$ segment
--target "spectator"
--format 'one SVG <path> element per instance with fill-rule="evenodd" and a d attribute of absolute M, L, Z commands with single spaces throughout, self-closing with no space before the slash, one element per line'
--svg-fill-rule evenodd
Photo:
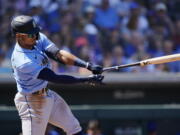
<path fill-rule="evenodd" d="M 58 129 L 54 126 L 50 124 L 47 125 L 49 126 L 47 126 L 45 135 L 61 135 Z"/>
<path fill-rule="evenodd" d="M 87 23 L 91 23 L 92 24 L 94 20 L 95 10 L 96 9 L 92 6 L 88 6 L 85 8 L 84 15 L 85 20 L 86 18 Z"/>
<path fill-rule="evenodd" d="M 118 28 L 119 22 L 119 18 L 117 12 L 116 13 L 115 9 L 111 8 L 109 4 L 109 0 L 102 0 L 101 6 L 100 7 L 96 9 L 95 14 L 94 23 L 98 26 L 96 27 L 100 30 L 101 38 L 100 36 L 100 41 L 102 45 L 103 51 L 106 52 L 110 50 L 111 52 L 112 48 L 111 43 L 109 39 L 111 39 L 111 34 L 116 31 L 117 31 L 116 29 Z"/>
<path fill-rule="evenodd" d="M 54 33 L 59 32 L 61 28 L 60 19 L 60 12 L 58 8 L 58 7 L 54 9 L 53 10 L 48 12 L 47 15 L 47 27 L 46 27 L 50 33 Z"/>
<path fill-rule="evenodd" d="M 180 18 L 176 20 L 175 23 L 175 34 L 173 36 L 173 40 L 175 44 L 175 48 L 176 46 L 177 50 L 180 50 Z"/>
<path fill-rule="evenodd" d="M 90 6 L 88 5 L 96 6 L 97 7 L 101 5 L 102 0 L 83 0 L 84 6 Z"/>
<path fill-rule="evenodd" d="M 163 47 L 164 55 L 170 55 L 175 53 L 174 46 L 173 42 L 170 40 L 165 40 L 163 44 Z M 178 61 L 176 62 L 171 62 L 166 64 L 170 72 L 180 72 L 180 62 Z"/>
<path fill-rule="evenodd" d="M 138 46 L 137 51 L 132 57 L 132 60 L 136 62 L 137 61 L 139 61 L 150 58 L 149 54 L 145 51 L 144 46 L 140 45 L 142 46 Z M 155 72 L 155 65 L 147 65 L 149 66 L 140 67 L 136 67 L 132 68 L 132 72 Z"/>
<path fill-rule="evenodd" d="M 156 36 L 157 37 L 153 36 L 151 40 L 149 42 L 148 47 L 148 51 L 151 57 L 158 57 L 163 55 L 163 42 L 162 44 L 163 40 L 162 39 Z"/>
<path fill-rule="evenodd" d="M 92 56 L 93 50 L 91 50 L 91 48 L 89 46 L 86 45 L 82 46 L 80 49 L 79 47 L 80 51 L 79 53 L 81 54 L 79 54 L 80 58 L 81 58 L 88 61 L 92 59 Z M 79 68 L 79 73 L 82 74 L 89 74 L 91 73 L 87 70 L 82 68 Z"/>
<path fill-rule="evenodd" d="M 42 3 L 36 2 L 32 3 L 30 3 L 29 8 L 30 8 L 29 11 L 30 16 L 32 16 L 38 24 L 42 26 L 43 30 L 44 28 L 45 30 L 46 26 L 45 20 L 46 22 L 45 18 L 45 14 L 42 9 L 41 4 Z"/>
<path fill-rule="evenodd" d="M 128 16 L 129 14 L 130 16 L 130 7 L 133 1 L 134 0 L 116 0 L 116 2 L 112 3 L 111 6 L 116 9 L 116 11 L 121 19 L 122 19 Z"/>
<path fill-rule="evenodd" d="M 87 127 L 87 133 L 86 131 L 87 134 L 85 135 L 103 135 L 102 130 L 100 126 L 100 124 L 98 120 L 90 120 Z"/>
<path fill-rule="evenodd" d="M 141 48 L 146 49 L 145 38 L 144 39 L 143 35 L 138 32 L 133 32 L 130 34 L 130 38 L 127 39 L 124 47 L 125 55 L 125 56 L 130 58 L 132 56 L 138 51 L 138 48 Z"/>
<path fill-rule="evenodd" d="M 152 121 L 153 122 L 148 122 L 147 127 L 148 131 L 148 135 L 157 135 L 158 134 L 157 131 L 157 123 Z"/>
<path fill-rule="evenodd" d="M 145 33 L 148 29 L 149 28 L 149 24 L 147 18 L 142 14 L 142 10 L 140 5 L 138 3 L 134 2 L 132 4 L 131 2 L 130 8 L 130 12 L 129 16 L 125 17 L 122 21 L 122 25 L 123 25 L 122 29 L 122 33 L 128 35 L 130 35 L 128 34 L 134 31 L 142 33 L 140 34 L 145 34 Z"/>
<path fill-rule="evenodd" d="M 104 57 L 103 63 L 104 67 L 108 67 L 113 66 L 113 61 L 112 63 L 113 56 L 111 52 L 108 52 L 104 53 L 103 59 Z"/>
<path fill-rule="evenodd" d="M 118 45 L 114 47 L 112 53 L 112 57 L 113 55 L 112 60 L 113 66 L 118 65 L 126 64 L 130 63 L 130 60 L 124 56 L 124 53 L 122 48 L 121 45 Z M 130 68 L 123 68 L 118 70 L 121 72 L 128 72 L 129 71 L 130 73 Z"/>
<path fill-rule="evenodd" d="M 171 36 L 173 35 L 175 31 L 174 30 L 173 23 L 171 19 L 168 15 L 167 12 L 167 8 L 165 4 L 163 3 L 157 3 L 154 8 L 154 15 L 152 15 L 150 19 L 152 25 L 153 24 L 161 24 L 165 29 L 165 30 L 167 33 L 166 37 L 163 38 L 169 37 L 173 37 Z"/>
<path fill-rule="evenodd" d="M 6 58 L 6 49 L 8 49 L 6 44 L 2 44 L 2 46 L 0 50 L 0 73 L 11 73 L 12 72 L 11 67 L 10 60 L 7 56 Z"/>
<path fill-rule="evenodd" d="M 180 11 L 180 7 L 179 9 L 180 1 L 178 0 L 174 0 L 172 1 L 166 1 L 166 2 L 168 6 L 168 13 L 171 18 L 175 19 L 180 18 L 180 13 L 179 15 Z"/>
<path fill-rule="evenodd" d="M 121 40 L 122 40 L 119 32 L 118 29 L 114 29 L 114 31 L 113 29 L 109 35 L 108 34 L 108 39 L 104 41 L 106 42 L 102 44 L 104 45 L 104 46 L 103 50 L 106 51 L 112 51 L 112 50 L 116 45 L 121 44 Z M 122 45 L 123 47 L 123 44 Z"/>
<path fill-rule="evenodd" d="M 170 53 L 178 53 L 180 49 L 179 33 L 180 29 L 179 9 L 178 8 L 179 0 L 167 1 L 157 0 L 159 1 L 149 0 L 145 1 L 129 0 L 79 0 L 75 1 L 71 0 L 30 0 L 26 1 L 20 0 L 0 0 L 0 16 L 1 22 L 0 29 L 1 33 L 0 38 L 1 48 L 0 46 L 1 54 L 1 60 L 6 64 L 0 64 L 7 66 L 13 47 L 13 42 L 10 31 L 9 23 L 12 18 L 13 17 L 19 14 L 25 14 L 32 15 L 37 22 L 41 24 L 44 33 L 55 42 L 58 42 L 59 47 L 74 53 L 81 57 L 83 51 L 89 53 L 88 59 L 93 59 L 98 64 L 104 63 L 105 66 L 117 64 L 118 60 L 110 62 L 111 59 L 116 59 L 113 49 L 120 45 L 124 52 L 122 57 L 130 59 L 132 61 L 131 57 L 139 53 L 139 47 L 144 49 L 145 54 L 149 57 L 155 57 L 165 55 L 164 49 L 170 47 L 167 43 L 164 44 L 164 40 L 169 39 L 173 44 L 173 51 Z M 60 70 L 66 72 L 65 68 L 61 65 L 54 64 L 54 68 L 57 72 Z M 156 65 L 156 69 L 160 70 L 167 71 L 166 65 Z M 170 68 L 169 72 L 179 72 L 178 67 L 174 68 Z M 87 46 L 81 46 L 78 51 L 75 47 L 81 42 Z M 73 69 L 72 72 L 77 72 L 77 69 Z M 137 55 L 143 57 L 143 55 Z M 89 51 L 84 51 L 89 49 Z M 3 44 L 5 44 L 5 48 Z"/>
<path fill-rule="evenodd" d="M 103 30 L 111 30 L 117 28 L 119 21 L 118 15 L 116 11 L 112 8 L 111 8 L 109 4 L 109 0 L 102 0 L 101 6 L 100 7 L 96 9 L 95 14 L 95 15 L 94 21 L 95 23 L 98 27 L 99 28 Z"/>

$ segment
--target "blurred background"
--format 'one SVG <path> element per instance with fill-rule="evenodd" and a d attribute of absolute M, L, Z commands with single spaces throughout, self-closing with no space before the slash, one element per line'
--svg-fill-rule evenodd
<path fill-rule="evenodd" d="M 22 14 L 33 16 L 36 21 L 42 28 L 42 32 L 48 36 L 59 48 L 64 49 L 87 61 L 102 65 L 105 67 L 130 63 L 149 58 L 173 54 L 180 52 L 180 7 L 180 0 L 82 0 L 0 0 L 0 91 L 0 134 L 13 135 L 20 135 L 21 131 L 21 124 L 16 109 L 15 110 L 13 99 L 16 92 L 16 85 L 12 75 L 11 65 L 10 61 L 15 41 L 14 37 L 12 37 L 10 23 L 13 17 Z M 153 65 L 142 67 L 125 68 L 115 72 L 104 73 L 105 77 L 104 81 L 106 84 L 102 86 L 75 85 L 71 86 L 50 84 L 49 87 L 59 93 L 71 106 L 73 112 L 80 121 L 84 131 L 88 135 L 180 135 L 180 90 L 180 61 L 165 64 Z M 58 73 L 64 73 L 74 75 L 90 75 L 89 71 L 81 68 L 65 66 L 52 61 L 54 71 Z M 63 131 L 51 125 L 48 126 L 46 135 L 64 135 Z"/>

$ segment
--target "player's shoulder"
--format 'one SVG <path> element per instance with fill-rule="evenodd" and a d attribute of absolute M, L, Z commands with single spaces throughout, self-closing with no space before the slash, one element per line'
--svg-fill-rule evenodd
<path fill-rule="evenodd" d="M 12 66 L 17 68 L 23 66 L 21 65 L 26 65 L 27 63 L 31 63 L 31 60 L 27 57 L 21 53 L 20 52 L 17 56 L 16 53 L 14 53 L 11 58 L 11 60 Z"/>
<path fill-rule="evenodd" d="M 45 43 L 48 42 L 49 42 L 49 41 L 48 37 L 44 34 L 40 32 L 39 33 L 39 39 L 37 41 L 37 46 L 39 46 L 40 44 L 40 46 Z"/>
<path fill-rule="evenodd" d="M 29 56 L 28 58 L 28 54 L 26 54 L 20 51 L 17 51 L 16 45 L 15 47 L 11 57 L 11 62 L 13 67 L 19 67 L 24 64 L 27 63 L 31 62 L 33 60 L 31 60 Z"/>
<path fill-rule="evenodd" d="M 39 41 L 38 39 L 36 47 L 43 51 L 47 49 L 49 47 L 55 44 L 44 34 L 43 33 L 39 33 Z"/>
<path fill-rule="evenodd" d="M 48 37 L 44 34 L 40 32 L 39 33 L 39 40 L 48 40 Z"/>
<path fill-rule="evenodd" d="M 23 53 L 18 53 L 18 54 L 17 56 L 16 52 L 14 52 L 11 58 L 11 61 L 13 69 L 17 69 L 15 70 L 26 73 L 34 71 L 36 68 L 40 66 L 40 64 L 39 66 L 36 62 L 32 61 L 32 59 L 27 55 L 23 55 Z"/>

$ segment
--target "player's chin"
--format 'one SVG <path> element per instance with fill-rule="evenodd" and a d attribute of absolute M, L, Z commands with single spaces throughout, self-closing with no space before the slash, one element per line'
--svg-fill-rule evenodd
<path fill-rule="evenodd" d="M 32 44 L 36 44 L 36 39 L 34 38 L 35 39 L 30 39 L 29 38 L 28 43 L 34 45 Z"/>
<path fill-rule="evenodd" d="M 32 47 L 36 45 L 36 42 L 31 42 L 33 43 L 30 43 L 27 45 Z"/>

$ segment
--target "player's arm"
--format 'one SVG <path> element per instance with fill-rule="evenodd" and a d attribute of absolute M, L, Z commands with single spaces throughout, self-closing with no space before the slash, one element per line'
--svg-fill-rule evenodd
<path fill-rule="evenodd" d="M 102 66 L 92 64 L 88 62 L 86 62 L 83 60 L 68 52 L 64 50 L 61 50 L 54 45 L 50 47 L 45 51 L 48 56 L 56 61 L 57 61 L 64 64 L 68 65 L 72 65 L 81 67 L 86 68 L 91 71 L 94 73 L 92 74 L 101 74 L 102 72 Z"/>
<path fill-rule="evenodd" d="M 41 70 L 38 76 L 38 79 L 40 79 L 55 83 L 62 84 L 73 84 L 77 83 L 90 82 L 101 83 L 101 81 L 102 81 L 104 77 L 101 75 L 95 75 L 88 77 L 80 77 L 82 78 L 75 77 L 68 75 L 62 75 L 64 74 L 59 75 L 54 73 L 51 69 L 45 68 Z"/>

